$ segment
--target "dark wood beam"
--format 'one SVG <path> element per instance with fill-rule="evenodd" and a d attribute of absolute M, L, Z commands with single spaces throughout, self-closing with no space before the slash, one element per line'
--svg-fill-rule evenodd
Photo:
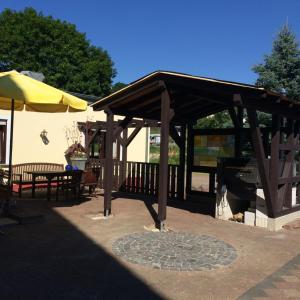
<path fill-rule="evenodd" d="M 122 105 L 131 101 L 135 98 L 139 98 L 158 89 L 163 89 L 166 87 L 162 85 L 160 81 L 155 81 L 148 84 L 136 88 L 130 92 L 126 91 L 123 91 L 118 94 L 115 95 L 106 101 L 101 103 L 101 100 L 99 103 L 94 105 L 94 110 L 98 110 L 98 109 L 102 110 L 106 105 L 110 104 L 117 105 L 121 105 L 122 101 Z"/>
<path fill-rule="evenodd" d="M 140 109 L 140 108 L 144 109 L 148 109 L 146 108 L 153 106 L 153 103 L 159 102 L 161 98 L 161 94 L 157 94 L 159 95 L 154 95 L 154 96 L 146 100 L 140 99 L 140 97 L 136 103 L 130 103 L 130 104 L 127 109 L 130 111 L 134 111 Z"/>
<path fill-rule="evenodd" d="M 177 145 L 179 147 L 180 147 L 182 142 L 181 137 L 180 137 L 176 128 L 174 125 L 174 124 L 171 123 L 170 126 L 170 135 L 174 141 Z"/>
<path fill-rule="evenodd" d="M 128 130 L 126 127 L 123 131 L 123 136 L 122 138 L 124 142 L 122 146 L 122 155 L 120 179 L 120 187 L 121 191 L 124 190 L 126 182 L 127 166 L 127 148 L 126 144 L 128 135 Z"/>
<path fill-rule="evenodd" d="M 187 123 L 187 159 L 186 178 L 186 192 L 187 196 L 191 191 L 192 177 L 192 169 L 194 154 L 194 149 L 193 130 L 193 124 L 191 121 Z"/>
<path fill-rule="evenodd" d="M 241 125 L 237 114 L 234 108 L 235 107 L 229 107 L 228 110 L 230 116 L 233 124 L 236 129 L 242 128 L 241 127 Z"/>
<path fill-rule="evenodd" d="M 113 137 L 114 139 L 115 140 L 120 134 L 129 124 L 132 120 L 132 117 L 130 116 L 126 116 L 119 124 L 117 127 L 114 131 Z"/>
<path fill-rule="evenodd" d="M 158 208 L 158 225 L 160 230 L 165 230 L 166 211 L 168 195 L 168 148 L 169 142 L 170 108 L 170 99 L 169 94 L 167 90 L 162 93 L 161 104 L 161 130 L 160 153 L 159 178 Z"/>
<path fill-rule="evenodd" d="M 275 214 L 270 182 L 269 179 L 269 175 L 267 163 L 262 140 L 262 136 L 261 131 L 259 127 L 256 110 L 247 108 L 247 113 L 249 121 L 253 145 L 257 163 L 259 173 L 263 189 L 267 208 L 269 217 L 273 218 Z"/>
<path fill-rule="evenodd" d="M 178 199 L 180 200 L 184 200 L 184 196 L 185 176 L 185 159 L 186 139 L 186 123 L 182 123 L 184 124 L 181 124 L 180 135 L 180 142 L 181 140 L 179 147 L 179 167 L 177 177 L 178 195 Z"/>
<path fill-rule="evenodd" d="M 134 130 L 127 139 L 125 143 L 127 148 L 133 140 L 142 128 L 143 126 L 143 124 L 139 123 L 141 124 L 137 124 L 136 128 Z"/>
<path fill-rule="evenodd" d="M 109 216 L 111 213 L 111 196 L 113 185 L 113 133 L 114 115 L 109 111 L 106 112 L 107 117 L 106 120 L 107 120 L 106 141 L 105 158 L 104 179 L 104 216 Z"/>

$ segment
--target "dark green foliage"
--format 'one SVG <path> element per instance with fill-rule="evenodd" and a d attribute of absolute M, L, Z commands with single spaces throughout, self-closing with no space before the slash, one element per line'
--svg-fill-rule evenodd
<path fill-rule="evenodd" d="M 65 90 L 94 95 L 103 96 L 109 94 L 111 89 L 112 81 L 116 73 L 111 59 L 107 52 L 97 47 L 91 45 L 84 34 L 77 31 L 75 25 L 55 19 L 50 16 L 47 17 L 31 8 L 27 8 L 22 11 L 18 12 L 7 9 L 0 14 L 0 36 L 1 40 L 0 55 L 0 71 L 15 69 L 19 71 L 26 70 L 41 72 L 46 76 L 46 83 Z"/>
<path fill-rule="evenodd" d="M 114 84 L 111 89 L 111 93 L 115 92 L 127 86 L 126 84 L 121 82 L 118 82 Z"/>
<path fill-rule="evenodd" d="M 212 115 L 198 120 L 196 126 L 195 124 L 195 128 L 203 129 L 208 128 L 231 128 L 234 126 L 233 125 L 232 121 L 228 112 L 224 111 Z"/>
<path fill-rule="evenodd" d="M 259 86 L 285 94 L 292 99 L 299 100 L 300 102 L 300 51 L 294 34 L 286 24 L 281 30 L 273 43 L 272 53 L 269 55 L 265 55 L 264 62 L 253 67 L 254 72 L 257 73 L 259 77 L 256 83 Z"/>

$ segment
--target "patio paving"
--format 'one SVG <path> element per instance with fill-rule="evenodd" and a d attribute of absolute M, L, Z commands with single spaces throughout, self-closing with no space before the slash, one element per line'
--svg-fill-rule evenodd
<path fill-rule="evenodd" d="M 43 200 L 18 200 L 18 209 L 44 215 L 44 221 L 36 224 L 28 224 L 5 228 L 5 235 L 0 236 L 0 257 L 1 261 L 0 276 L 1 299 L 214 299 L 269 299 L 282 299 L 290 297 L 297 300 L 299 278 L 300 230 L 283 230 L 279 232 L 270 232 L 264 229 L 249 227 L 241 224 L 221 221 L 199 213 L 197 204 L 184 205 L 172 202 L 167 212 L 168 218 L 167 224 L 173 234 L 189 235 L 198 238 L 208 236 L 213 240 L 229 245 L 236 256 L 228 265 L 209 270 L 191 271 L 164 270 L 155 268 L 146 264 L 142 265 L 128 261 L 113 252 L 113 245 L 127 236 L 143 236 L 151 233 L 145 231 L 144 226 L 150 226 L 153 221 L 151 214 L 156 205 L 138 200 L 118 198 L 112 201 L 114 217 L 106 220 L 91 217 L 99 214 L 103 207 L 103 197 L 82 203 L 62 202 L 47 202 Z"/>
<path fill-rule="evenodd" d="M 149 232 L 145 233 L 138 233 L 127 235 L 115 241 L 112 247 L 114 253 L 130 262 L 151 267 L 158 269 L 177 271 L 190 271 L 209 270 L 228 265 L 236 259 L 236 250 L 231 246 L 222 241 L 206 235 L 198 235 L 181 232 Z"/>

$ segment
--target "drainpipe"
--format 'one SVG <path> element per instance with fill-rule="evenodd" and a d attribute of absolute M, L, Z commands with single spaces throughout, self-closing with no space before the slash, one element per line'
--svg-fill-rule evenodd
<path fill-rule="evenodd" d="M 145 158 L 145 162 L 147 162 L 148 164 L 149 160 L 150 150 L 149 144 L 150 128 L 151 127 L 148 127 L 144 128 L 146 129 L 146 145 Z"/>

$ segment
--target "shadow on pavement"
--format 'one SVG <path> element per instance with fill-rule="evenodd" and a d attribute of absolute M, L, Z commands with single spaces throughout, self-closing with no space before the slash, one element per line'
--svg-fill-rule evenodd
<path fill-rule="evenodd" d="M 163 299 L 158 294 L 132 273 L 119 263 L 108 253 L 81 232 L 73 225 L 54 211 L 48 206 L 45 211 L 41 212 L 45 214 L 45 223 L 20 225 L 6 229 L 6 234 L 0 237 L 0 299 L 6 299 L 104 299 Z M 31 202 L 26 200 L 26 206 Z M 37 205 L 37 201 L 32 205 Z M 99 226 L 99 235 L 101 231 Z"/>

